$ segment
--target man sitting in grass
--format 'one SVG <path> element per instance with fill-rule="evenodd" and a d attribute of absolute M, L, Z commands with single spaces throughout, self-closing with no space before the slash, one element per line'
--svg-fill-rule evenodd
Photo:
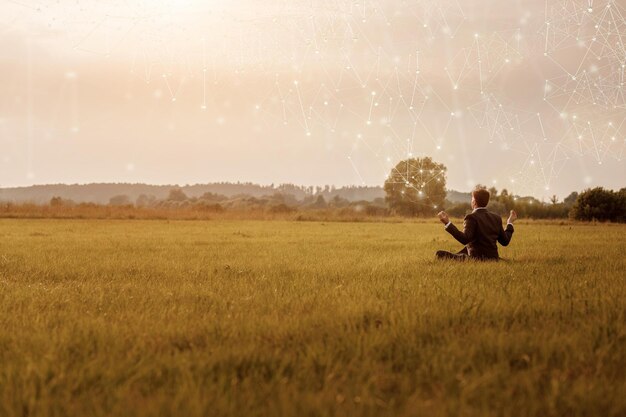
<path fill-rule="evenodd" d="M 514 231 L 513 224 L 517 217 L 516 211 L 511 210 L 505 230 L 502 225 L 502 219 L 499 215 L 489 212 L 486 208 L 490 198 L 490 192 L 484 188 L 477 188 L 472 193 L 471 206 L 473 210 L 470 214 L 466 215 L 464 221 L 464 228 L 462 232 L 449 220 L 449 216 L 443 211 L 438 214 L 440 221 L 445 225 L 445 229 L 458 241 L 465 246 L 460 252 L 454 253 L 443 251 L 437 251 L 436 255 L 438 259 L 451 259 L 463 261 L 470 258 L 480 260 L 499 260 L 497 242 L 506 247 L 510 242 Z"/>

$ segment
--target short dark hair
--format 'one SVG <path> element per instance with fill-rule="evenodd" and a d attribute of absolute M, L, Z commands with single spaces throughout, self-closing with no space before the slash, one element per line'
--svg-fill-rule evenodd
<path fill-rule="evenodd" d="M 480 187 L 476 187 L 472 192 L 472 196 L 476 202 L 479 208 L 480 207 L 485 207 L 488 205 L 490 198 L 490 193 L 486 188 Z"/>

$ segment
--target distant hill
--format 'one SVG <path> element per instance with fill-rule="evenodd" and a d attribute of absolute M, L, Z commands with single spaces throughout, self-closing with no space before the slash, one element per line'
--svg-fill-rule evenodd
<path fill-rule="evenodd" d="M 471 201 L 471 193 L 469 192 L 463 193 L 465 192 L 460 192 L 452 190 L 448 190 L 446 199 L 452 203 L 470 203 Z"/>
<path fill-rule="evenodd" d="M 176 185 L 159 185 L 116 183 L 100 183 L 96 184 L 71 184 L 37 185 L 28 187 L 6 188 L 0 188 L 0 201 L 20 203 L 28 202 L 39 204 L 48 203 L 52 197 L 59 197 L 80 203 L 87 202 L 107 204 L 112 197 L 122 195 L 128 196 L 129 200 L 134 202 L 140 195 L 153 196 L 157 199 L 165 199 L 173 188 L 179 188 L 189 197 L 199 197 L 206 193 L 212 193 L 226 196 L 230 198 L 240 195 L 259 197 L 270 195 L 277 193 L 293 195 L 296 199 L 301 200 L 310 195 L 321 194 L 327 199 L 337 196 L 352 201 L 366 200 L 371 201 L 384 196 L 384 190 L 380 187 L 363 187 L 355 186 L 336 188 L 330 186 L 320 187 L 307 187 L 290 184 L 272 185 L 267 186 L 250 183 L 219 183 L 201 184 L 180 186 Z"/>
<path fill-rule="evenodd" d="M 212 193 L 222 195 L 230 198 L 242 195 L 257 197 L 268 196 L 277 193 L 294 196 L 297 200 L 302 200 L 311 195 L 323 195 L 327 201 L 337 196 L 351 202 L 358 201 L 372 201 L 378 198 L 385 198 L 383 187 L 352 186 L 336 188 L 331 186 L 317 187 L 288 184 L 272 185 L 261 185 L 250 183 L 214 183 L 179 186 L 175 185 L 157 185 L 121 183 L 96 183 L 92 184 L 58 184 L 11 188 L 0 188 L 0 202 L 47 204 L 54 197 L 59 197 L 79 203 L 89 202 L 107 205 L 112 197 L 123 195 L 127 196 L 130 201 L 134 202 L 141 196 L 152 196 L 158 199 L 165 199 L 173 188 L 179 188 L 189 197 L 199 197 L 206 193 Z M 448 200 L 453 203 L 464 202 L 469 202 L 470 194 L 450 190 L 448 194 Z"/>

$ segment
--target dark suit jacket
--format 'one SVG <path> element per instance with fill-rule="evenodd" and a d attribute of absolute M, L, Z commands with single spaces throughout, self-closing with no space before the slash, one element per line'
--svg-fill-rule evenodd
<path fill-rule="evenodd" d="M 499 215 L 489 212 L 487 209 L 481 208 L 465 217 L 464 222 L 464 229 L 461 233 L 454 224 L 449 224 L 446 230 L 458 241 L 467 247 L 467 252 L 470 257 L 484 259 L 499 259 L 497 241 L 503 246 L 507 246 L 511 240 L 514 230 L 510 223 L 504 230 L 502 223 L 502 219 Z"/>

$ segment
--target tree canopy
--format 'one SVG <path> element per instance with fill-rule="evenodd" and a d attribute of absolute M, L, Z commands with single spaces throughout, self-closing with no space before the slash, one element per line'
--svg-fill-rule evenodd
<path fill-rule="evenodd" d="M 446 196 L 446 174 L 447 168 L 442 164 L 435 162 L 429 157 L 413 158 L 399 162 L 391 171 L 384 185 L 386 200 L 392 210 L 398 214 L 406 216 L 423 215 L 431 215 L 443 207 Z"/>

